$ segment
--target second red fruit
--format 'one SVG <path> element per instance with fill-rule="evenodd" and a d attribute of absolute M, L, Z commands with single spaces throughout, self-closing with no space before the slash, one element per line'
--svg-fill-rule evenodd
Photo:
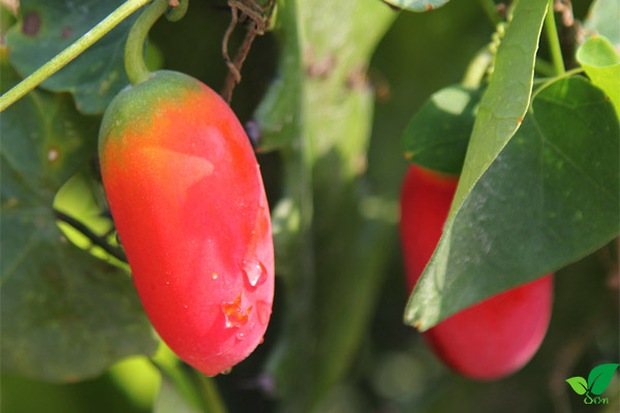
<path fill-rule="evenodd" d="M 551 273 L 540 278 L 494 296 L 449 317 L 424 333 L 425 338 L 436 354 L 452 369 L 467 377 L 484 380 L 497 379 L 511 374 L 523 367 L 535 354 L 544 338 L 550 319 L 553 297 L 553 278 Z M 441 175 L 414 165 L 406 173 L 401 192 L 401 237 L 408 288 L 412 291 L 429 260 L 441 236 L 458 181 L 455 177 Z"/>

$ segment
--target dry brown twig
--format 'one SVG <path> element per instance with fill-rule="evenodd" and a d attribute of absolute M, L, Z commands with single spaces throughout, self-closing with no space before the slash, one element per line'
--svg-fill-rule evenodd
<path fill-rule="evenodd" d="M 248 55 L 252 44 L 257 35 L 262 35 L 269 26 L 273 11 L 275 7 L 276 0 L 268 0 L 266 4 L 262 7 L 256 0 L 228 0 L 228 4 L 231 10 L 231 21 L 224 35 L 222 42 L 222 53 L 224 60 L 228 67 L 229 71 L 224 83 L 221 94 L 224 99 L 229 103 L 231 99 L 234 88 L 241 80 L 241 76 L 240 72 L 244 62 Z M 235 57 L 231 60 L 228 50 L 228 44 L 231 36 L 238 24 L 249 22 L 244 40 L 237 50 Z"/>

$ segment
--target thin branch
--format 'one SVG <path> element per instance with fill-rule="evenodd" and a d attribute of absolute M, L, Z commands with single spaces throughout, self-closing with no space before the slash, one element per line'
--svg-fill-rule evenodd
<path fill-rule="evenodd" d="M 77 40 L 38 69 L 0 97 L 0 112 L 1 112 L 64 67 L 132 14 L 151 0 L 128 0 L 103 20 Z"/>
<path fill-rule="evenodd" d="M 113 246 L 106 242 L 104 238 L 98 235 L 82 222 L 68 215 L 61 211 L 54 209 L 53 211 L 56 218 L 61 221 L 69 225 L 81 233 L 89 239 L 93 245 L 98 246 L 110 255 L 123 262 L 127 262 L 127 259 L 123 251 L 119 248 Z"/>
<path fill-rule="evenodd" d="M 257 35 L 255 30 L 250 29 L 246 33 L 246 35 L 242 44 L 239 48 L 233 62 L 228 61 L 226 62 L 230 70 L 225 80 L 222 90 L 222 96 L 226 102 L 230 103 L 234 88 L 241 80 L 241 76 L 240 71 L 246 58 L 249 53 L 252 44 Z"/>

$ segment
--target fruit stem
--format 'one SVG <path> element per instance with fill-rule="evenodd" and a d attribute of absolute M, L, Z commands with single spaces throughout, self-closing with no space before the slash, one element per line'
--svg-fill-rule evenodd
<path fill-rule="evenodd" d="M 154 0 L 142 13 L 131 29 L 128 36 L 125 48 L 125 69 L 131 84 L 135 85 L 147 80 L 151 75 L 146 65 L 144 57 L 144 46 L 148 32 L 154 24 L 167 10 L 169 5 L 167 0 Z"/>
<path fill-rule="evenodd" d="M 183 17 L 187 9 L 189 0 L 154 0 L 143 12 L 130 30 L 125 47 L 125 69 L 131 84 L 135 85 L 144 81 L 150 78 L 151 74 L 146 65 L 144 57 L 144 46 L 148 33 L 157 20 L 168 11 L 167 16 L 168 20 L 173 21 L 178 21 Z"/>
<path fill-rule="evenodd" d="M 129 16 L 149 2 L 149 0 L 128 0 L 120 6 L 94 27 L 73 43 L 42 66 L 0 97 L 0 113 L 61 69 L 73 60 L 127 18 Z"/>

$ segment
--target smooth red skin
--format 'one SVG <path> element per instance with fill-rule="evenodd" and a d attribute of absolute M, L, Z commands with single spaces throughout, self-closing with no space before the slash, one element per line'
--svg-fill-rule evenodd
<path fill-rule="evenodd" d="M 193 78 L 175 72 L 157 72 L 155 78 L 121 93 L 106 112 L 100 134 L 100 159 L 103 182 L 117 230 L 126 253 L 140 299 L 147 314 L 158 334 L 179 357 L 206 375 L 215 375 L 228 369 L 248 356 L 262 340 L 271 314 L 274 285 L 274 261 L 269 210 L 257 161 L 245 132 L 231 109 L 215 92 Z M 265 270 L 260 277 L 250 282 L 243 268 Z"/>
<path fill-rule="evenodd" d="M 501 293 L 451 316 L 425 332 L 424 336 L 435 353 L 452 369 L 469 378 L 484 380 L 498 379 L 511 374 L 523 367 L 535 354 L 544 338 L 550 320 L 553 297 L 553 278 L 551 273 L 538 279 Z M 401 234 L 408 288 L 412 291 L 429 260 L 440 238 L 457 185 L 457 178 L 437 174 L 413 164 L 406 173 L 401 192 Z"/>

